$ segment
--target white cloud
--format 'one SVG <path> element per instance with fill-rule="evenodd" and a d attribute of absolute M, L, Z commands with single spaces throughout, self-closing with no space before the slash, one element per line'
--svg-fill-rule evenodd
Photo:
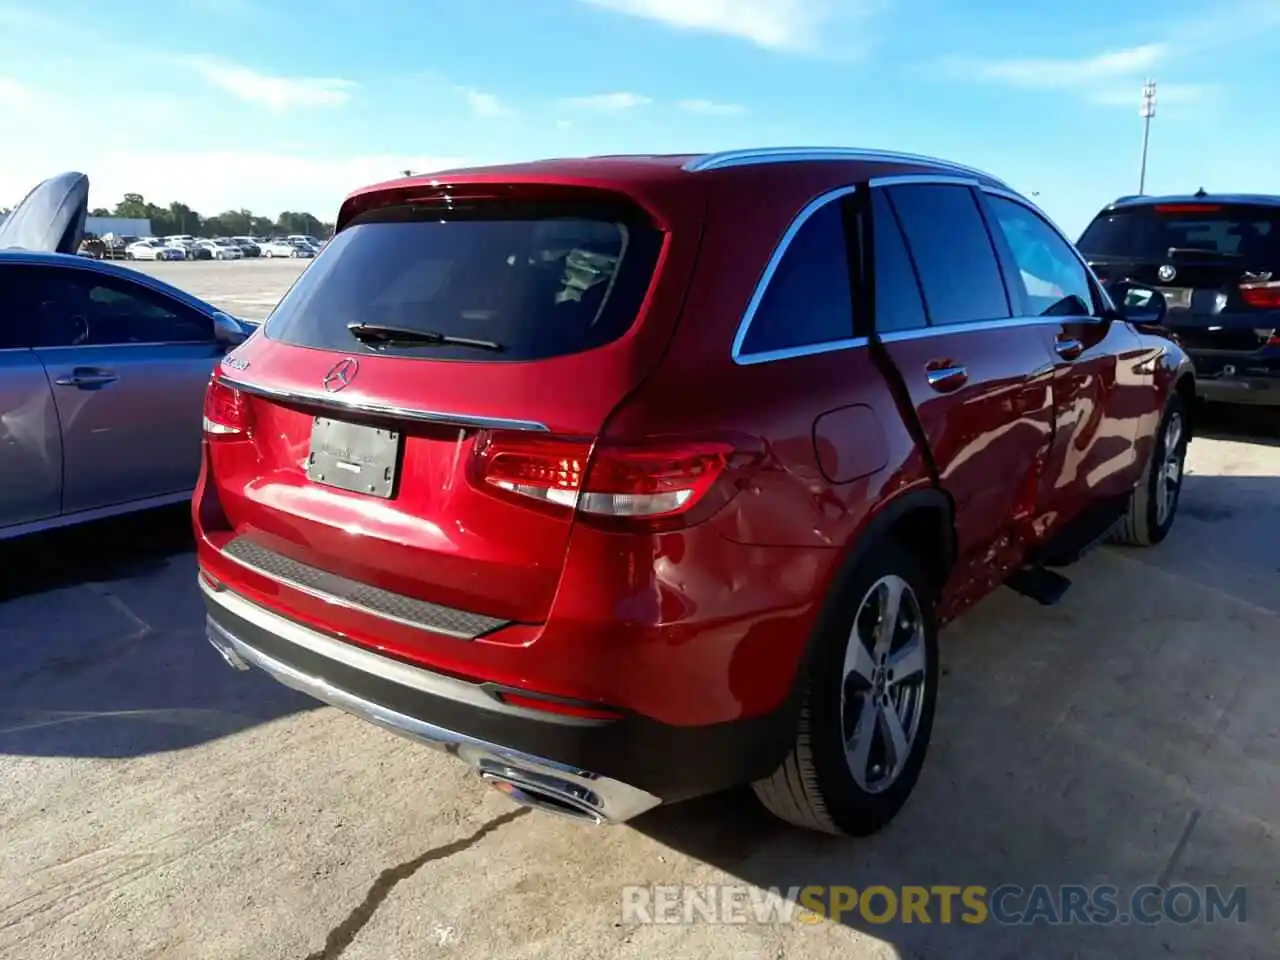
<path fill-rule="evenodd" d="M 677 29 L 716 33 L 746 40 L 763 48 L 786 51 L 800 51 L 816 47 L 820 38 L 820 29 L 830 17 L 830 4 L 824 0 L 579 0 L 584 3 L 628 15 L 657 21 Z"/>
<path fill-rule="evenodd" d="M 560 101 L 562 106 L 573 108 L 615 113 L 627 111 L 653 103 L 651 98 L 643 95 L 627 92 L 614 92 L 603 94 L 566 98 Z"/>
<path fill-rule="evenodd" d="M 294 108 L 336 106 L 347 102 L 357 85 L 352 81 L 336 78 L 296 77 L 275 76 L 259 72 L 247 67 L 210 57 L 194 56 L 178 58 L 180 62 L 194 70 L 208 83 L 244 101 L 260 105 L 275 113 L 282 113 Z"/>
<path fill-rule="evenodd" d="M 740 116 L 746 114 L 746 108 L 740 104 L 716 102 L 704 99 L 688 99 L 680 101 L 677 105 L 679 109 L 687 112 L 706 115 L 729 116 Z"/>
<path fill-rule="evenodd" d="M 1001 60 L 955 57 L 944 60 L 942 65 L 949 74 L 971 80 L 1003 83 L 1030 89 L 1057 89 L 1079 87 L 1142 73 L 1156 64 L 1168 51 L 1164 43 L 1150 43 L 1129 48 L 1114 50 L 1079 58 L 1020 58 Z"/>
<path fill-rule="evenodd" d="M 11 77 L 0 76 L 0 110 L 17 113 L 27 111 L 35 106 L 38 99 L 34 91 Z"/>
<path fill-rule="evenodd" d="M 462 86 L 460 90 L 472 111 L 478 116 L 493 118 L 511 115 L 515 112 L 505 103 L 493 94 Z"/>

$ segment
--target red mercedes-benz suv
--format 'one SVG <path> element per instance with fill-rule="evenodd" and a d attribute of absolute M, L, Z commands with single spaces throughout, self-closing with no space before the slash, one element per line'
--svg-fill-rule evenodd
<path fill-rule="evenodd" d="M 937 629 L 1000 584 L 1051 604 L 1070 582 L 1056 570 L 1106 538 L 1147 545 L 1165 538 L 1175 515 L 1195 384 L 1187 357 L 1161 333 L 1161 294 L 1122 284 L 1105 290 L 1056 226 L 997 178 L 964 166 L 911 155 L 847 149 L 767 149 L 705 155 L 588 158 L 444 172 L 360 189 L 342 204 L 334 237 L 256 333 L 227 356 L 209 385 L 204 418 L 204 465 L 193 508 L 210 640 L 235 667 L 253 666 L 360 717 L 453 753 L 518 802 L 596 822 L 625 820 L 657 805 L 746 783 L 780 817 L 821 831 L 863 835 L 890 821 L 915 785 L 930 737 L 938 682 Z"/>

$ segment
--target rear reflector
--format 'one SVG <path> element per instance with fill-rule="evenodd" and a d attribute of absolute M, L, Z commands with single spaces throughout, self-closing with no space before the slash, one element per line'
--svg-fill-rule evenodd
<path fill-rule="evenodd" d="M 1280 282 L 1250 283 L 1241 284 L 1240 289 L 1241 296 L 1245 303 L 1252 307 L 1264 309 L 1280 309 Z"/>
<path fill-rule="evenodd" d="M 620 719 L 623 715 L 616 711 L 587 705 L 547 699 L 504 691 L 498 691 L 497 696 L 502 702 L 519 707 L 572 717 L 587 719 L 610 720 Z"/>
<path fill-rule="evenodd" d="M 540 502 L 549 509 L 575 511 L 584 518 L 636 520 L 649 524 L 667 522 L 677 526 L 697 505 L 712 502 L 721 506 L 733 493 L 721 483 L 727 475 L 758 459 L 758 452 L 746 452 L 736 444 L 720 440 L 658 440 L 644 444 L 616 444 L 573 439 L 532 437 L 526 434 L 488 433 L 477 439 L 473 471 L 477 482 L 493 491 L 520 498 L 525 502 Z M 719 488 L 722 496 L 708 497 Z"/>
<path fill-rule="evenodd" d="M 248 407 L 246 397 L 240 391 L 230 387 L 215 378 L 211 380 L 206 391 L 204 406 L 203 425 L 204 434 L 210 438 L 236 436 L 246 433 L 248 425 Z"/>

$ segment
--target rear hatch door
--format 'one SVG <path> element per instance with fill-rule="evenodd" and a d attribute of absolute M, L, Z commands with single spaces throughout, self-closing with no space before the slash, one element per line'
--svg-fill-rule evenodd
<path fill-rule="evenodd" d="M 1187 348 L 1197 351 L 1257 352 L 1265 347 L 1280 326 L 1280 205 L 1206 202 L 1140 204 L 1104 211 L 1092 222 L 1077 244 L 1104 284 L 1128 280 L 1159 290 L 1169 304 L 1166 323 Z"/>
<path fill-rule="evenodd" d="M 320 570 L 419 601 L 509 621 L 539 622 L 551 605 L 566 551 L 574 512 L 556 501 L 555 484 L 570 486 L 583 467 L 582 442 L 597 436 L 607 416 L 656 363 L 669 339 L 696 252 L 699 229 L 679 231 L 625 197 L 588 190 L 484 188 L 379 205 L 368 200 L 302 274 L 263 327 L 222 364 L 221 382 L 236 388 L 248 428 L 241 437 L 210 437 L 210 469 L 232 538 Z M 499 453 L 510 477 L 552 490 L 540 500 L 482 479 L 477 471 Z M 695 197 L 685 197 L 686 217 L 699 210 Z"/>

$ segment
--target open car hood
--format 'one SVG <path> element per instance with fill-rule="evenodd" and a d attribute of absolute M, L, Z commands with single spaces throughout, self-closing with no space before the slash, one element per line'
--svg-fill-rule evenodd
<path fill-rule="evenodd" d="M 89 179 L 84 173 L 66 172 L 50 178 L 37 185 L 0 225 L 0 249 L 17 248 L 25 250 L 76 254 L 83 238 L 88 206 Z"/>

